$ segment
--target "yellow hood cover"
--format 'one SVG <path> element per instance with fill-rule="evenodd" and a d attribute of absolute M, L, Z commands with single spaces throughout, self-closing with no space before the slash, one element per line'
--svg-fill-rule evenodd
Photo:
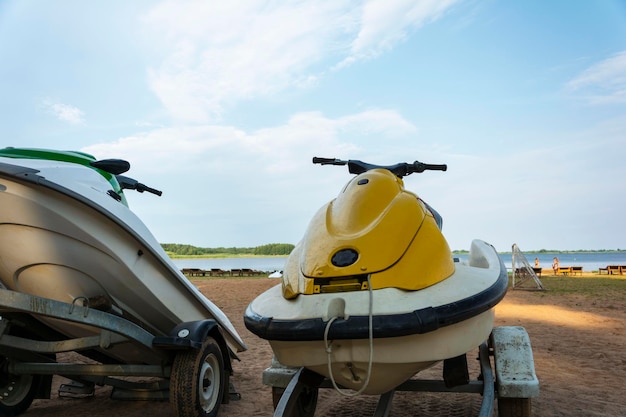
<path fill-rule="evenodd" d="M 401 179 L 385 169 L 374 169 L 353 178 L 337 198 L 320 209 L 313 218 L 303 239 L 289 257 L 283 278 L 283 293 L 286 298 L 292 298 L 300 294 L 311 294 L 315 292 L 314 279 L 327 278 L 346 278 L 371 274 L 372 289 L 394 287 L 412 290 L 423 288 L 445 279 L 453 273 L 454 269 L 450 251 L 430 211 L 416 195 L 405 190 Z M 353 258 L 346 262 L 337 262 L 332 257 L 343 251 L 350 253 Z"/>

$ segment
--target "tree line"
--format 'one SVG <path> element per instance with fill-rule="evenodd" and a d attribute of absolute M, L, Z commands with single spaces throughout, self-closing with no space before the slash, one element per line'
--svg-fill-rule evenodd
<path fill-rule="evenodd" d="M 161 245 L 165 251 L 176 255 L 185 256 L 218 255 L 289 255 L 294 248 L 294 244 L 278 243 L 274 243 L 253 247 L 229 247 L 207 248 L 198 247 L 187 244 L 163 243 Z"/>

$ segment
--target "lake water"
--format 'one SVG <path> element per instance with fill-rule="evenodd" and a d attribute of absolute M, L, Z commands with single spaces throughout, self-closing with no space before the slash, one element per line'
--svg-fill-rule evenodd
<path fill-rule="evenodd" d="M 626 252 L 617 252 L 593 253 L 589 252 L 579 253 L 561 253 L 557 254 L 524 252 L 524 255 L 532 267 L 536 256 L 538 258 L 540 267 L 546 269 L 551 269 L 552 263 L 555 256 L 559 259 L 559 263 L 561 267 L 574 266 L 582 266 L 585 272 L 596 271 L 600 268 L 609 265 L 626 265 Z M 509 270 L 512 266 L 512 254 L 500 254 L 500 257 Z M 463 258 L 463 255 L 457 257 Z"/>
<path fill-rule="evenodd" d="M 605 267 L 608 265 L 626 265 L 626 252 L 584 253 L 563 253 L 557 254 L 528 252 L 524 254 L 531 266 L 534 265 L 535 256 L 539 259 L 540 267 L 550 269 L 552 264 L 552 260 L 554 256 L 558 256 L 561 266 L 582 266 L 584 271 L 596 271 L 601 267 Z M 197 268 L 207 270 L 214 268 L 218 268 L 223 270 L 240 269 L 244 268 L 262 271 L 270 271 L 283 270 L 287 257 L 269 257 L 245 258 L 241 257 L 233 258 L 179 259 L 174 259 L 173 262 L 179 269 L 186 268 Z M 501 258 L 508 269 L 511 269 L 512 262 L 512 258 L 511 254 L 500 254 Z M 461 258 L 466 258 L 465 255 L 452 255 Z"/>

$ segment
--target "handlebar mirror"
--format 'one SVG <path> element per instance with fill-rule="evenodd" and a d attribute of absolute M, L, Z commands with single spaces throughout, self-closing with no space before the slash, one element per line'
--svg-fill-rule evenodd
<path fill-rule="evenodd" d="M 90 165 L 94 167 L 114 175 L 118 175 L 127 172 L 130 168 L 130 163 L 124 160 L 118 159 L 105 159 L 91 162 Z"/>

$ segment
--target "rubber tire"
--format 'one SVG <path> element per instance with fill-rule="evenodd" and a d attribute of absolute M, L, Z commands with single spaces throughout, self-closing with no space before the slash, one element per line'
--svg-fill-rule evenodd
<path fill-rule="evenodd" d="M 531 398 L 498 398 L 498 417 L 531 417 L 532 414 L 531 409 Z"/>
<path fill-rule="evenodd" d="M 312 417 L 314 416 L 317 404 L 319 390 L 316 388 L 306 388 L 298 397 L 296 407 L 293 414 L 288 417 Z M 272 387 L 272 397 L 274 409 L 276 409 L 285 390 L 284 388 Z"/>
<path fill-rule="evenodd" d="M 227 377 L 224 367 L 224 359 L 219 345 L 213 337 L 207 337 L 199 350 L 189 350 L 179 352 L 174 359 L 170 379 L 170 400 L 174 413 L 179 417 L 216 417 L 223 398 Z"/>
<path fill-rule="evenodd" d="M 17 416 L 25 412 L 32 403 L 36 395 L 39 384 L 39 377 L 27 375 L 13 375 L 0 373 L 0 416 L 12 417 Z M 3 361 L 0 359 L 0 367 Z M 5 398 L 8 394 L 9 398 Z"/>

